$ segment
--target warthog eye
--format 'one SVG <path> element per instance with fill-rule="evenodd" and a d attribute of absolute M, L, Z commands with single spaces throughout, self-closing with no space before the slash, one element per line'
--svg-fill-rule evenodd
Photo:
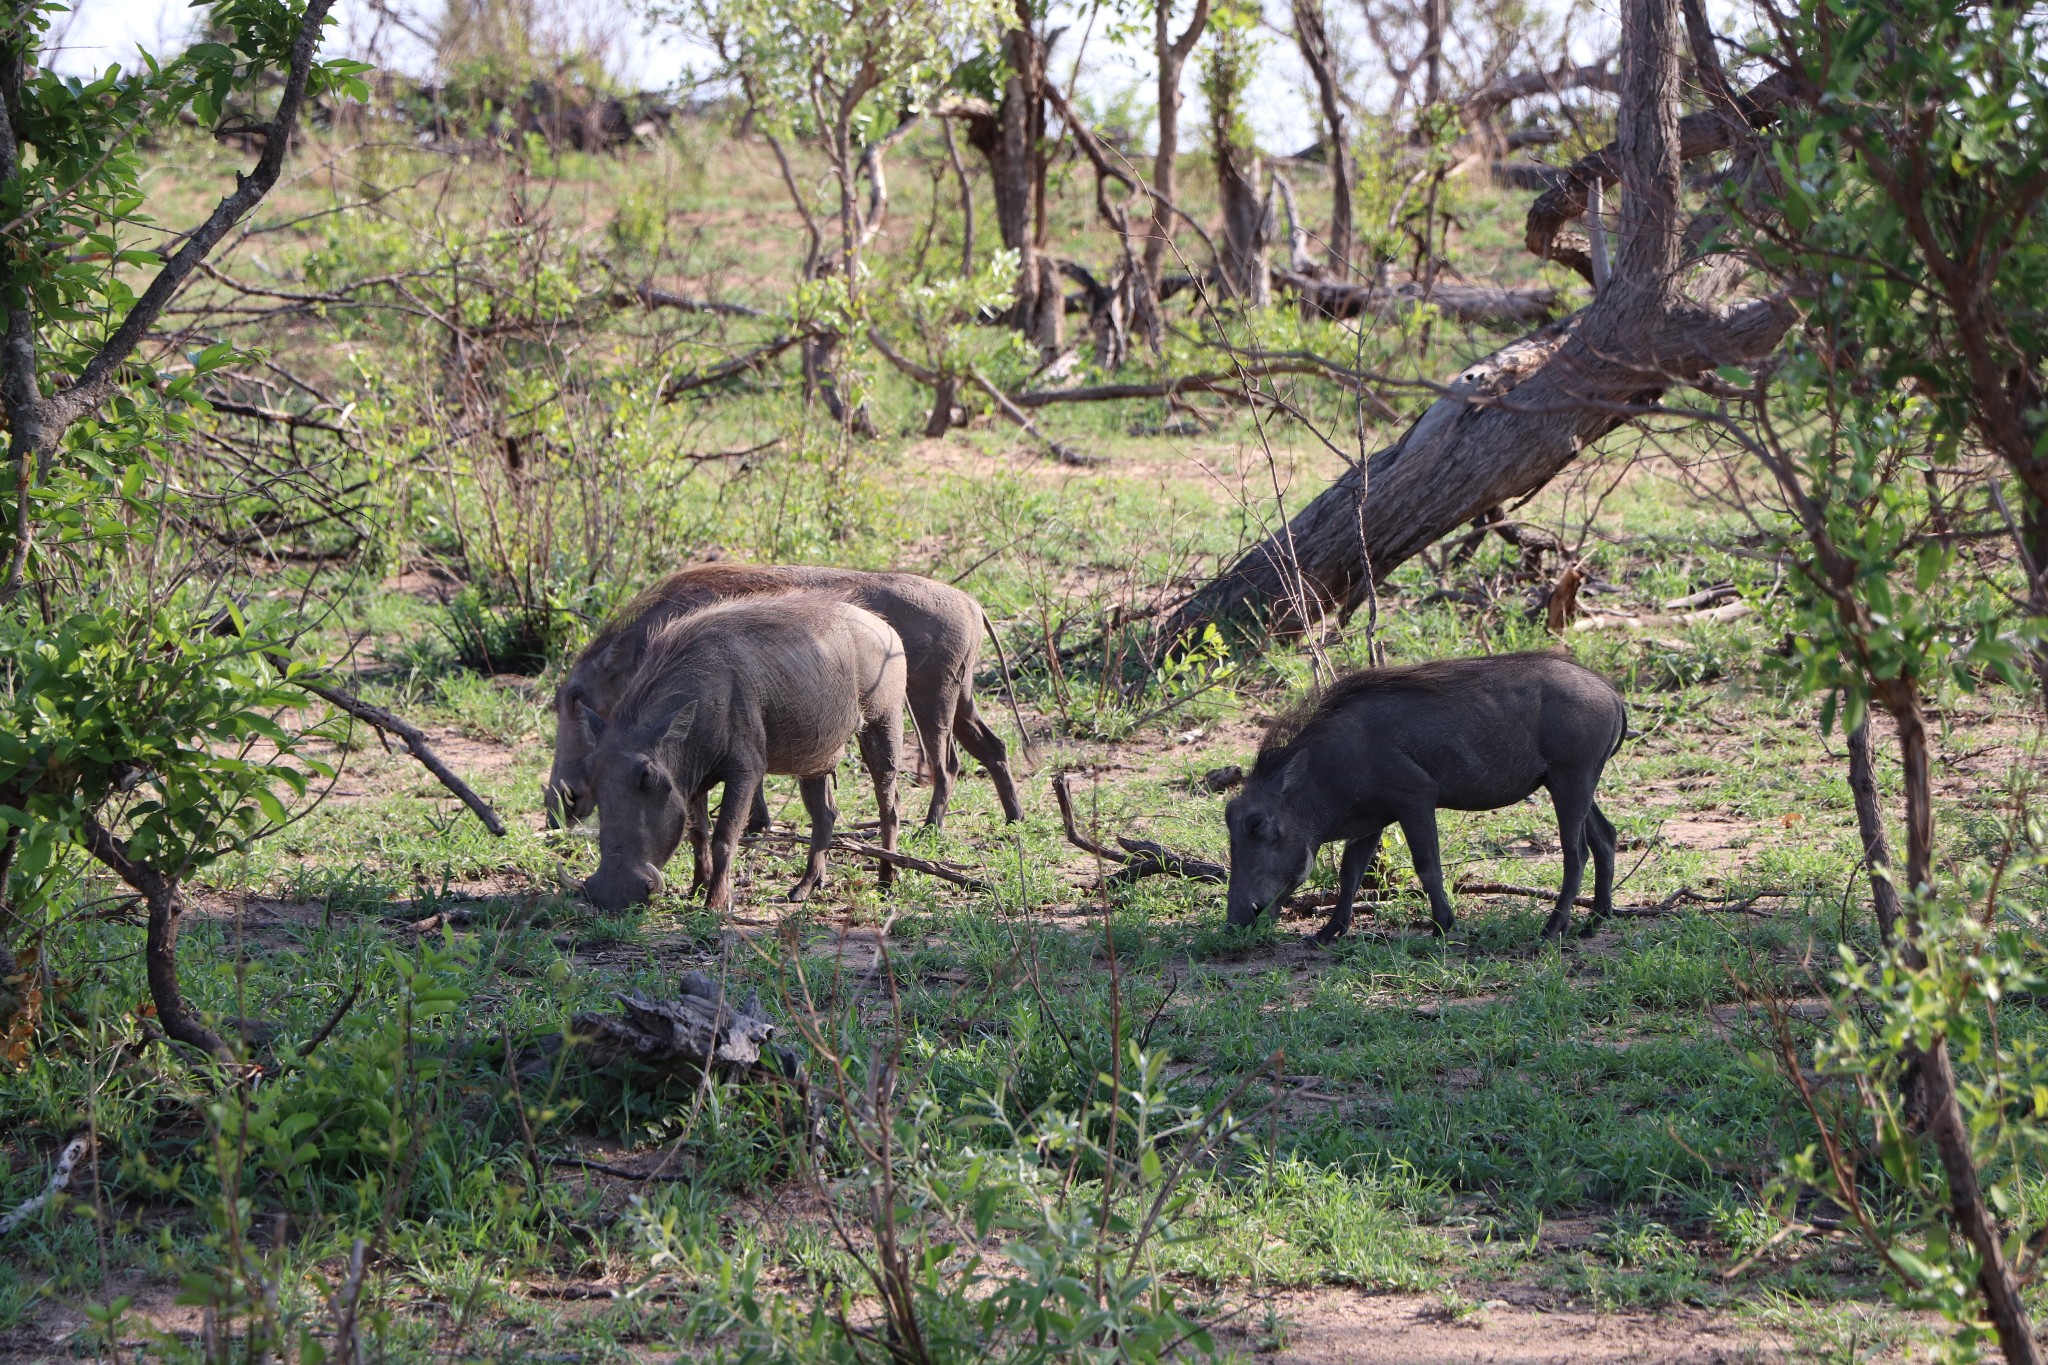
<path fill-rule="evenodd" d="M 639 788 L 642 792 L 654 793 L 663 791 L 670 785 L 667 775 L 653 764 L 644 762 L 640 765 L 636 780 Z"/>

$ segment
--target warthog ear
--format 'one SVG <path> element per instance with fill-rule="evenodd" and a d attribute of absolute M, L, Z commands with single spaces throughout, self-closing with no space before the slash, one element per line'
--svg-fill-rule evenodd
<path fill-rule="evenodd" d="M 596 746 L 601 740 L 606 728 L 606 720 L 584 701 L 579 698 L 575 704 L 576 721 L 585 740 L 592 746 Z"/>
<path fill-rule="evenodd" d="M 1297 753 L 1285 765 L 1280 773 L 1279 790 L 1283 795 L 1294 785 L 1305 769 L 1307 757 L 1306 753 Z"/>
<path fill-rule="evenodd" d="M 626 637 L 622 636 L 613 641 L 593 662 L 600 673 L 617 677 L 630 673 L 638 662 L 637 653 Z"/>
<path fill-rule="evenodd" d="M 679 745 L 687 739 L 692 729 L 698 708 L 698 702 L 693 699 L 677 711 L 668 722 L 661 740 L 662 745 Z"/>

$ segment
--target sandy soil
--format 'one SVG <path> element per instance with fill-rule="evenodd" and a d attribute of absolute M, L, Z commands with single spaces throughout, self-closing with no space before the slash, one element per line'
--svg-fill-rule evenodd
<path fill-rule="evenodd" d="M 1454 1314 L 1435 1296 L 1323 1290 L 1278 1296 L 1273 1304 L 1284 1326 L 1281 1349 L 1258 1357 L 1282 1365 L 1550 1365 L 1597 1365 L 1602 1362 L 1682 1362 L 1686 1365 L 1718 1365 L 1722 1362 L 1791 1360 L 1790 1345 L 1724 1316 L 1693 1309 L 1674 1309 L 1652 1314 L 1601 1314 L 1577 1310 L 1547 1311 L 1538 1306 L 1496 1299 L 1468 1313 Z"/>

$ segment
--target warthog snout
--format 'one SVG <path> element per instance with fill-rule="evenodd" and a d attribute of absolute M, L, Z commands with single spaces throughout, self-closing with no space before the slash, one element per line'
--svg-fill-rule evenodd
<path fill-rule="evenodd" d="M 598 908 L 604 910 L 618 910 L 647 901 L 664 890 L 665 882 L 661 870 L 648 862 L 615 870 L 609 865 L 602 865 L 584 884 L 584 895 Z"/>

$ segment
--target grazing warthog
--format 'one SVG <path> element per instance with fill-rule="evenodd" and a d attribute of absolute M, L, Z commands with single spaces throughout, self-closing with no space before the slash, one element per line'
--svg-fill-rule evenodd
<path fill-rule="evenodd" d="M 600 864 L 584 888 L 599 908 L 614 909 L 645 900 L 664 884 L 660 869 L 672 857 L 687 827 L 696 857 L 696 886 L 707 886 L 707 906 L 721 909 L 731 903 L 730 868 L 744 819 L 767 773 L 797 775 L 811 822 L 809 864 L 789 898 L 800 901 L 823 882 L 836 813 L 830 782 L 848 740 L 856 735 L 877 794 L 882 847 L 894 850 L 898 825 L 895 785 L 901 740 L 905 663 L 901 642 L 886 621 L 829 595 L 799 593 L 728 603 L 673 620 L 648 634 L 641 664 L 607 717 L 579 704 L 574 719 L 590 752 L 600 827 Z M 707 834 L 707 791 L 722 782 L 724 793 L 715 830 Z M 884 861 L 879 881 L 892 883 L 895 867 Z"/>
<path fill-rule="evenodd" d="M 906 660 L 906 693 L 933 793 L 926 823 L 941 826 L 960 765 L 953 741 L 984 765 L 992 778 L 1007 819 L 1022 816 L 1003 741 L 979 716 L 971 691 L 982 635 L 989 628 L 979 603 L 968 593 L 917 575 L 822 568 L 711 564 L 681 569 L 635 598 L 584 649 L 556 693 L 557 734 L 546 798 L 549 827 L 569 825 L 587 816 L 595 803 L 590 744 L 576 718 L 580 707 L 607 718 L 638 666 L 651 634 L 678 618 L 724 601 L 801 590 L 826 593 L 881 616 L 902 639 Z M 766 827 L 768 816 L 765 801 L 758 800 L 749 827 Z"/>
<path fill-rule="evenodd" d="M 1247 926 L 1306 880 L 1317 848 L 1344 839 L 1338 902 L 1316 939 L 1326 943 L 1348 930 L 1361 877 L 1377 859 L 1383 830 L 1396 822 L 1403 830 L 1440 933 L 1451 929 L 1454 914 L 1443 884 L 1435 813 L 1438 809 L 1489 810 L 1515 804 L 1543 786 L 1552 796 L 1564 858 L 1563 885 L 1543 935 L 1556 938 L 1568 928 L 1589 845 L 1595 865 L 1594 924 L 1611 911 L 1616 834 L 1594 797 L 1602 769 L 1626 735 L 1627 707 L 1612 683 L 1558 654 L 1526 653 L 1367 670 L 1341 678 L 1310 704 L 1269 729 L 1243 790 L 1227 807 L 1231 860 L 1227 905 L 1230 924 Z"/>

